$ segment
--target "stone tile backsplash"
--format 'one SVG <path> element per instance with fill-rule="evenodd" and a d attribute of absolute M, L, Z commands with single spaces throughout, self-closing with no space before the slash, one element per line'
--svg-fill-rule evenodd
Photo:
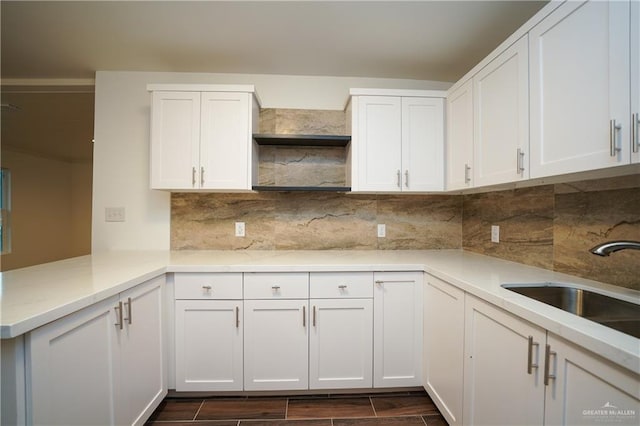
<path fill-rule="evenodd" d="M 640 252 L 626 250 L 602 259 L 589 253 L 588 249 L 601 242 L 617 239 L 640 240 L 640 175 L 465 195 L 379 195 L 320 192 L 270 192 L 231 194 L 209 193 L 173 193 L 171 197 L 171 248 L 175 250 L 192 249 L 214 249 L 231 250 L 429 249 L 463 248 L 474 252 L 640 290 Z M 291 185 L 344 186 L 345 180 L 345 148 L 295 148 L 262 146 L 260 154 L 259 175 L 260 185 Z M 343 111 L 318 111 L 266 109 L 261 111 L 259 132 L 286 134 L 347 134 L 345 115 Z M 246 222 L 246 237 L 234 237 L 235 221 Z M 490 238 L 491 225 L 500 225 L 500 244 L 492 243 Z M 386 224 L 386 238 L 378 238 L 375 231 L 380 223 Z"/>

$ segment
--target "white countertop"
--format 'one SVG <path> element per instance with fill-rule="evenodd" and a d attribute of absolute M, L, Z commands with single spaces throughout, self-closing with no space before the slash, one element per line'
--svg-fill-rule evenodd
<path fill-rule="evenodd" d="M 635 372 L 640 372 L 640 340 L 579 317 L 554 308 L 502 288 L 501 283 L 516 283 L 564 282 L 592 288 L 600 292 L 637 303 L 640 301 L 640 292 L 609 285 L 564 274 L 458 250 L 394 251 L 204 251 L 110 252 L 91 255 L 0 273 L 0 338 L 12 338 L 104 299 L 166 272 L 279 272 L 298 271 L 311 272 L 336 271 L 424 271 L 455 285 L 465 291 L 500 307 Z"/>

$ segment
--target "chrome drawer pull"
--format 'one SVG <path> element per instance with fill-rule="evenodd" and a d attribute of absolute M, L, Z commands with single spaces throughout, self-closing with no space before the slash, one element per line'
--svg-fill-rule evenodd
<path fill-rule="evenodd" d="M 341 290 L 345 290 L 347 287 L 347 285 L 340 285 L 337 287 Z"/>
<path fill-rule="evenodd" d="M 212 287 L 213 286 L 207 285 L 203 286 L 202 285 L 202 289 L 208 292 L 209 291 L 211 291 Z"/>
<path fill-rule="evenodd" d="M 274 285 L 276 286 L 272 286 L 272 288 L 274 291 L 278 291 L 280 290 L 280 286 L 278 285 Z"/>

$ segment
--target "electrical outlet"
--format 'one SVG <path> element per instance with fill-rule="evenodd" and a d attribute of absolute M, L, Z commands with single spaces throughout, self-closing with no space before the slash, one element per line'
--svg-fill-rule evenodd
<path fill-rule="evenodd" d="M 500 227 L 496 225 L 492 225 L 491 228 L 491 242 L 495 243 L 499 243 Z"/>
<path fill-rule="evenodd" d="M 245 237 L 245 223 L 243 222 L 236 222 L 235 225 L 235 236 L 238 237 Z"/>
<path fill-rule="evenodd" d="M 125 222 L 125 207 L 105 207 L 105 222 Z"/>
<path fill-rule="evenodd" d="M 386 225 L 384 224 L 378 224 L 377 227 L 377 234 L 378 238 L 382 238 L 386 237 Z"/>

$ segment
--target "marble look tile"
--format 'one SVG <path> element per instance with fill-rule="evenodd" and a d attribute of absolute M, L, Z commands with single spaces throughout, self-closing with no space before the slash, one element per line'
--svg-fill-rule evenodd
<path fill-rule="evenodd" d="M 555 197 L 554 242 L 554 270 L 604 282 L 640 290 L 640 257 L 638 252 L 629 250 L 617 252 L 608 257 L 599 257 L 590 253 L 589 249 L 598 244 L 613 240 L 640 240 L 640 185 L 633 188 L 592 192 L 558 193 Z"/>
<path fill-rule="evenodd" d="M 350 129 L 346 129 L 345 114 L 343 110 L 307 110 L 285 109 L 275 109 L 275 132 L 279 134 L 302 134 L 325 135 L 343 135 L 350 134 Z"/>
<path fill-rule="evenodd" d="M 259 131 L 256 133 L 271 134 L 276 134 L 276 109 L 265 108 L 260 110 L 259 117 Z"/>
<path fill-rule="evenodd" d="M 452 249 L 461 247 L 462 231 L 462 197 L 456 196 L 434 195 L 379 195 L 377 199 L 377 223 L 382 223 L 386 225 L 386 237 L 377 239 L 378 249 Z"/>
<path fill-rule="evenodd" d="M 259 169 L 259 180 L 261 184 L 283 186 L 345 186 L 346 179 L 345 170 L 346 153 L 344 147 L 261 147 Z"/>
<path fill-rule="evenodd" d="M 548 269 L 553 269 L 553 232 L 554 188 L 550 185 L 537 187 L 470 195 L 465 195 L 463 199 L 463 211 L 462 242 L 464 249 L 488 255 Z M 500 225 L 500 243 L 491 243 L 491 225 Z"/>
<path fill-rule="evenodd" d="M 582 192 L 591 192 L 611 190 L 636 188 L 640 187 L 640 174 L 635 174 L 631 175 L 601 179 L 588 180 L 554 185 L 555 194 L 560 194 Z"/>
<path fill-rule="evenodd" d="M 309 192 L 283 193 L 278 199 L 276 206 L 277 214 L 276 218 L 275 241 L 276 249 L 363 249 L 373 249 L 376 245 L 375 228 L 376 206 L 375 197 L 348 195 L 333 193 Z"/>
<path fill-rule="evenodd" d="M 265 193 L 249 194 L 187 193 L 172 193 L 171 227 L 171 248 L 175 250 L 188 249 L 224 249 L 228 250 L 243 249 L 274 249 L 273 236 L 275 228 L 274 218 L 275 200 L 276 194 Z M 246 237 L 235 237 L 234 232 L 235 221 L 245 222 L 246 232 Z"/>

